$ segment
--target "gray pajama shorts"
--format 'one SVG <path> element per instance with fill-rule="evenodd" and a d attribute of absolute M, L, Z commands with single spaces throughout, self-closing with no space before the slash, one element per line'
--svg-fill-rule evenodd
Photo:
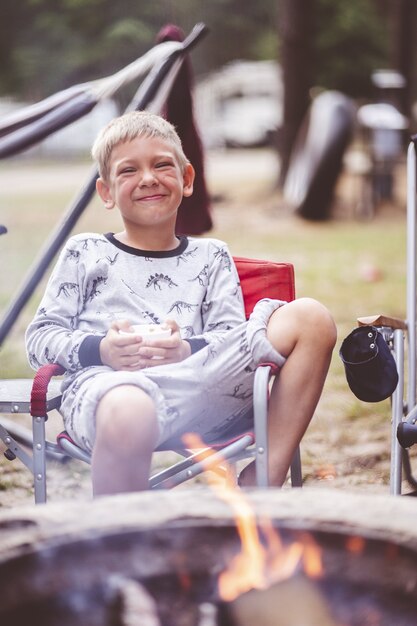
<path fill-rule="evenodd" d="M 275 350 L 266 336 L 266 329 L 270 315 L 285 302 L 265 299 L 258 302 L 249 320 L 216 337 L 205 347 L 182 362 L 157 366 L 134 372 L 116 371 L 106 366 L 97 366 L 86 368 L 69 380 L 63 394 L 61 409 L 66 430 L 78 445 L 91 452 L 95 437 L 95 416 L 98 404 L 105 394 L 116 386 L 133 385 L 143 389 L 155 402 L 160 433 L 158 445 L 169 439 L 178 437 L 187 432 L 198 433 L 208 444 L 222 437 L 232 435 L 251 425 L 254 370 L 261 362 L 268 362 L 282 366 L 286 359 Z"/>

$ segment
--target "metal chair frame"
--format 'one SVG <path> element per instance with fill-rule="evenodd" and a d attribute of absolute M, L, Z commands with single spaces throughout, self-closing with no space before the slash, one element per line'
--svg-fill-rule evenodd
<path fill-rule="evenodd" d="M 402 320 L 384 315 L 378 315 L 358 318 L 358 324 L 370 324 L 379 328 L 384 336 L 393 354 L 398 371 L 399 379 L 398 385 L 391 398 L 391 453 L 390 476 L 390 494 L 395 495 L 401 495 L 402 489 L 403 470 L 410 485 L 417 489 L 417 481 L 412 474 L 408 448 L 417 443 L 416 368 L 416 314 L 417 244 L 416 240 L 417 232 L 417 162 L 416 151 L 417 135 L 411 138 L 407 152 L 407 219 L 406 224 L 407 234 L 406 271 L 406 319 Z"/>

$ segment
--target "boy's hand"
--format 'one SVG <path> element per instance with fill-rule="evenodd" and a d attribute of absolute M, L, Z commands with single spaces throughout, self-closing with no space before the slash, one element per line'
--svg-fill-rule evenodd
<path fill-rule="evenodd" d="M 133 333 L 125 334 L 119 334 L 120 329 L 127 332 L 131 329 L 130 323 L 126 320 L 119 321 L 114 321 L 106 335 L 100 343 L 100 355 L 102 363 L 111 367 L 115 370 L 125 370 L 130 371 L 138 368 L 133 366 L 138 360 L 138 349 L 142 339 Z"/>
<path fill-rule="evenodd" d="M 103 364 L 111 367 L 116 370 L 133 371 L 164 364 L 182 361 L 191 354 L 191 348 L 187 341 L 182 340 L 177 323 L 172 320 L 167 320 L 164 325 L 172 330 L 169 338 L 159 339 L 142 338 L 132 333 L 120 335 L 119 330 L 128 331 L 132 329 L 128 321 L 115 321 L 100 344 L 100 355 Z"/>
<path fill-rule="evenodd" d="M 171 335 L 163 339 L 152 339 L 147 337 L 142 340 L 138 350 L 139 359 L 137 367 L 132 369 L 141 369 L 169 363 L 179 362 L 191 355 L 191 348 L 189 344 L 181 338 L 179 325 L 173 320 L 166 320 L 162 326 L 167 327 L 171 329 Z"/>

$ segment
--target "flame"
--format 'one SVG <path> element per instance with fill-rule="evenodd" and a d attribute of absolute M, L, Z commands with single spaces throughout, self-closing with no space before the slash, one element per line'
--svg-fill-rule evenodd
<path fill-rule="evenodd" d="M 273 583 L 289 578 L 301 563 L 306 574 L 314 578 L 322 575 L 321 551 L 308 532 L 300 535 L 300 540 L 284 546 L 270 519 L 257 520 L 254 510 L 244 496 L 241 490 L 237 489 L 231 478 L 232 472 L 227 469 L 227 464 L 224 460 L 226 471 L 223 477 L 218 474 L 206 474 L 211 487 L 217 495 L 231 506 L 234 511 L 237 529 L 241 542 L 241 551 L 231 561 L 226 570 L 221 573 L 218 580 L 219 596 L 226 601 L 231 601 L 240 595 L 252 589 L 265 589 Z M 202 450 L 199 460 L 209 468 L 212 453 L 196 434 L 190 433 L 184 435 L 184 442 L 189 448 Z M 266 548 L 262 543 L 259 535 L 258 526 L 265 540 Z"/>

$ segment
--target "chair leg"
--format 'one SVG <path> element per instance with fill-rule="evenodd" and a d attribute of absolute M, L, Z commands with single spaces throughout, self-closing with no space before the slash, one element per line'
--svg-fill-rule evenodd
<path fill-rule="evenodd" d="M 258 487 L 269 487 L 268 464 L 268 450 L 267 427 L 268 406 L 269 392 L 269 383 L 271 368 L 269 365 L 264 365 L 257 368 L 254 380 L 254 419 L 255 441 L 256 453 L 255 451 L 256 467 L 256 483 Z"/>
<path fill-rule="evenodd" d="M 46 503 L 47 496 L 46 481 L 46 459 L 45 448 L 46 444 L 45 431 L 45 417 L 36 416 L 32 418 L 33 440 L 33 471 L 34 481 L 35 503 L 37 504 Z"/>
<path fill-rule="evenodd" d="M 32 447 L 32 456 L 26 452 L 20 444 L 4 427 L 0 422 L 0 437 L 7 446 L 5 456 L 10 460 L 17 458 L 22 462 L 33 475 L 34 482 L 35 504 L 46 503 L 46 473 L 45 450 L 45 418 L 41 417 L 33 417 L 33 437 L 25 441 L 26 444 L 31 443 Z"/>
<path fill-rule="evenodd" d="M 390 485 L 390 491 L 391 495 L 401 495 L 402 469 L 402 459 L 403 453 L 402 448 L 397 439 L 397 429 L 403 418 L 404 364 L 404 335 L 401 329 L 394 330 L 393 351 L 399 377 L 399 381 L 396 389 L 392 397 L 391 445 Z"/>
<path fill-rule="evenodd" d="M 290 471 L 291 483 L 292 487 L 302 487 L 302 471 L 301 460 L 300 447 L 298 446 L 294 454 L 291 465 Z"/>
<path fill-rule="evenodd" d="M 21 447 L 20 442 L 16 440 L 14 436 L 5 427 L 2 419 L 0 422 L 0 439 L 3 441 L 7 448 L 4 453 L 5 456 L 9 461 L 13 461 L 16 457 L 27 467 L 33 475 L 33 458 Z M 30 441 L 30 445 L 32 445 L 33 440 L 31 437 Z"/>
<path fill-rule="evenodd" d="M 184 482 L 193 478 L 208 470 L 214 471 L 225 477 L 226 471 L 222 465 L 223 462 L 229 463 L 230 460 L 234 461 L 247 456 L 247 449 L 253 442 L 253 435 L 248 433 L 229 444 L 219 451 L 215 451 L 208 449 L 197 451 L 175 465 L 168 468 L 151 477 L 149 484 L 151 489 L 159 489 L 172 488 L 181 484 Z"/>
<path fill-rule="evenodd" d="M 268 464 L 268 445 L 267 432 L 268 412 L 269 390 L 269 384 L 272 366 L 266 365 L 259 366 L 255 372 L 254 387 L 254 419 L 255 431 L 256 453 L 256 482 L 258 487 L 269 487 Z M 293 487 L 302 487 L 302 472 L 300 451 L 299 446 L 294 454 L 291 465 L 291 483 Z"/>

